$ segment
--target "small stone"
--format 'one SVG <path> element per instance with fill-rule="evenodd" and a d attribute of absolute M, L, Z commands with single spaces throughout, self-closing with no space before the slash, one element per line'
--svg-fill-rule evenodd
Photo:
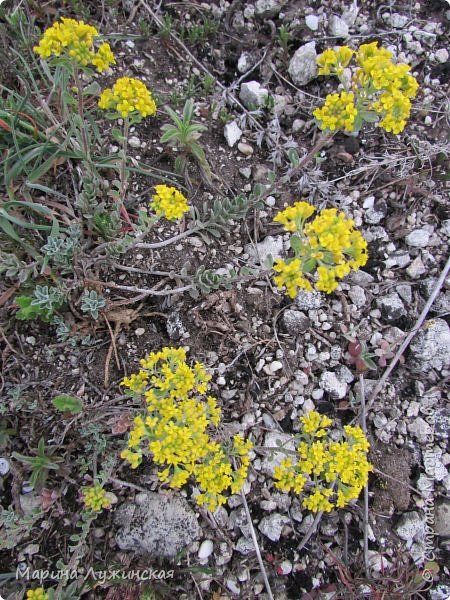
<path fill-rule="evenodd" d="M 426 524 L 424 518 L 416 511 L 412 511 L 403 514 L 400 518 L 394 530 L 401 539 L 407 542 L 407 547 L 410 547 L 414 540 L 420 540 L 424 538 Z"/>
<path fill-rule="evenodd" d="M 174 311 L 170 313 L 168 318 L 166 322 L 166 329 L 170 339 L 177 340 L 181 339 L 185 335 L 186 331 L 179 312 L 178 311 Z"/>
<path fill-rule="evenodd" d="M 37 496 L 35 492 L 30 492 L 30 493 L 19 495 L 19 501 L 20 507 L 23 512 L 25 516 L 31 515 L 37 508 L 41 506 L 41 499 Z"/>
<path fill-rule="evenodd" d="M 398 13 L 384 13 L 383 18 L 387 24 L 391 26 L 396 29 L 403 29 L 407 24 L 409 19 L 408 16 L 402 15 Z"/>
<path fill-rule="evenodd" d="M 264 201 L 266 205 L 270 207 L 274 207 L 276 203 L 276 200 L 274 196 L 268 196 Z"/>
<path fill-rule="evenodd" d="M 135 330 L 135 335 L 139 337 L 143 335 L 145 332 L 145 328 L 141 327 L 140 327 Z"/>
<path fill-rule="evenodd" d="M 285 560 L 280 563 L 280 564 L 277 569 L 277 574 L 280 575 L 289 575 L 292 571 L 293 566 L 291 562 L 289 560 Z"/>
<path fill-rule="evenodd" d="M 240 56 L 238 60 L 237 67 L 238 72 L 243 74 L 250 70 L 254 63 L 254 61 L 249 53 L 245 52 L 243 52 Z"/>
<path fill-rule="evenodd" d="M 367 301 L 364 289 L 359 286 L 352 286 L 349 291 L 348 294 L 353 304 L 354 304 L 358 307 L 362 307 L 365 306 Z"/>
<path fill-rule="evenodd" d="M 306 310 L 317 309 L 322 305 L 323 301 L 323 295 L 319 292 L 314 290 L 312 292 L 300 289 L 297 294 L 295 301 L 296 306 L 301 310 Z"/>
<path fill-rule="evenodd" d="M 442 64 L 446 63 L 449 59 L 449 53 L 447 49 L 446 48 L 443 48 L 436 50 L 434 54 L 437 61 Z"/>
<path fill-rule="evenodd" d="M 386 215 L 387 207 L 383 203 L 379 203 L 373 207 L 368 209 L 364 212 L 364 221 L 369 224 L 376 225 L 382 221 Z"/>
<path fill-rule="evenodd" d="M 407 266 L 411 262 L 411 258 L 409 254 L 406 250 L 397 250 L 392 252 L 384 262 L 386 268 L 390 268 L 394 266 L 399 266 L 397 267 L 403 268 Z"/>
<path fill-rule="evenodd" d="M 255 245 L 251 244 L 247 244 L 244 248 L 244 252 L 248 254 L 250 261 L 254 264 L 265 264 L 269 254 L 274 260 L 280 258 L 283 251 L 283 239 L 281 235 L 276 237 L 268 236 L 263 240 Z"/>
<path fill-rule="evenodd" d="M 235 143 L 239 141 L 243 133 L 239 127 L 236 121 L 231 122 L 226 124 L 224 128 L 224 136 L 229 146 L 230 147 L 234 147 Z"/>
<path fill-rule="evenodd" d="M 292 131 L 293 133 L 297 133 L 303 130 L 305 126 L 306 122 L 304 120 L 300 119 L 295 119 L 293 122 L 292 127 Z M 450 228 L 449 226 L 449 230 L 450 232 Z"/>
<path fill-rule="evenodd" d="M 413 247 L 421 248 L 425 248 L 429 242 L 430 234 L 427 230 L 423 229 L 416 229 L 408 234 L 405 239 L 406 244 Z"/>
<path fill-rule="evenodd" d="M 288 72 L 294 84 L 298 86 L 304 86 L 317 77 L 318 69 L 316 61 L 317 55 L 315 43 L 314 40 L 300 47 L 295 53 L 291 59 L 288 68 Z"/>
<path fill-rule="evenodd" d="M 281 4 L 276 0 L 257 0 L 255 4 L 255 15 L 264 19 L 276 17 L 279 13 L 281 9 Z"/>
<path fill-rule="evenodd" d="M 381 298 L 377 299 L 377 305 L 381 312 L 381 316 L 386 322 L 391 323 L 398 321 L 401 318 L 406 315 L 405 307 L 403 303 L 398 294 L 395 292 Z"/>
<path fill-rule="evenodd" d="M 314 400 L 319 400 L 323 398 L 324 394 L 324 390 L 322 389 L 316 389 L 312 391 L 311 395 Z"/>
<path fill-rule="evenodd" d="M 413 435 L 417 440 L 420 444 L 425 445 L 432 437 L 432 429 L 428 423 L 421 417 L 417 417 L 414 422 L 408 425 L 408 429 L 409 433 Z"/>
<path fill-rule="evenodd" d="M 242 83 L 239 96 L 244 105 L 248 108 L 257 107 L 263 107 L 269 94 L 268 90 L 262 87 L 260 83 L 256 81 L 251 81 Z"/>
<path fill-rule="evenodd" d="M 437 501 L 434 512 L 434 528 L 436 535 L 443 537 L 450 537 L 450 501 L 445 499 L 441 501 Z"/>
<path fill-rule="evenodd" d="M 421 331 L 420 330 L 410 344 L 410 350 L 412 358 L 411 363 L 412 368 L 420 372 L 427 373 L 433 368 L 440 371 L 448 364 L 448 359 L 450 352 L 450 330 L 446 321 L 439 318 L 426 321 Z"/>
<path fill-rule="evenodd" d="M 271 375 L 272 375 L 279 370 L 283 368 L 283 364 L 279 361 L 274 361 L 270 363 L 266 365 L 265 365 L 263 369 L 266 374 Z"/>
<path fill-rule="evenodd" d="M 135 136 L 131 136 L 128 140 L 128 143 L 130 147 L 135 148 L 140 148 L 141 146 L 141 142 L 139 138 Z"/>
<path fill-rule="evenodd" d="M 319 382 L 320 387 L 326 392 L 334 399 L 342 399 L 346 396 L 347 390 L 347 384 L 344 382 L 339 380 L 334 372 L 326 371 L 321 374 Z"/>
<path fill-rule="evenodd" d="M 250 156 L 253 154 L 254 150 L 252 146 L 246 143 L 242 143 L 242 142 L 237 145 L 239 151 L 246 156 Z"/>
<path fill-rule="evenodd" d="M 278 542 L 281 536 L 282 530 L 284 526 L 290 523 L 289 518 L 285 516 L 278 513 L 275 513 L 263 518 L 260 522 L 258 526 L 259 531 L 273 542 Z"/>
<path fill-rule="evenodd" d="M 244 167 L 239 169 L 239 172 L 244 178 L 249 179 L 250 179 L 251 175 L 251 167 Z"/>
<path fill-rule="evenodd" d="M 303 333 L 308 330 L 311 324 L 310 320 L 304 312 L 288 309 L 283 312 L 281 320 L 283 327 L 287 334 L 294 336 Z"/>
<path fill-rule="evenodd" d="M 198 558 L 201 560 L 206 560 L 212 553 L 214 549 L 213 541 L 209 540 L 204 540 L 200 546 L 198 553 Z"/>
<path fill-rule="evenodd" d="M 307 15 L 305 18 L 305 22 L 308 28 L 312 31 L 317 31 L 319 26 L 319 19 L 316 15 L 310 14 L 312 15 Z"/>
<path fill-rule="evenodd" d="M 255 550 L 255 549 L 252 539 L 243 536 L 238 539 L 238 540 L 235 546 L 235 550 L 241 554 L 244 555 L 248 555 L 256 551 Z"/>
<path fill-rule="evenodd" d="M 25 340 L 29 345 L 34 346 L 36 343 L 36 338 L 33 336 L 27 336 Z"/>
<path fill-rule="evenodd" d="M 346 38 L 349 33 L 349 27 L 345 21 L 341 18 L 335 15 L 331 15 L 329 19 L 329 26 L 330 34 L 335 37 L 342 38 Z"/>
<path fill-rule="evenodd" d="M 240 587 L 237 582 L 237 580 L 234 576 L 231 575 L 225 580 L 225 584 L 227 588 L 233 594 L 239 597 L 240 595 Z"/>
<path fill-rule="evenodd" d="M 219 545 L 219 551 L 215 557 L 216 565 L 221 566 L 225 565 L 231 560 L 233 552 L 226 542 L 221 542 Z"/>
<path fill-rule="evenodd" d="M 4 477 L 9 472 L 10 468 L 10 464 L 8 460 L 2 457 L 0 459 L 0 476 Z"/>
<path fill-rule="evenodd" d="M 413 261 L 410 266 L 406 269 L 406 273 L 413 279 L 416 279 L 423 275 L 427 271 L 419 254 Z"/>

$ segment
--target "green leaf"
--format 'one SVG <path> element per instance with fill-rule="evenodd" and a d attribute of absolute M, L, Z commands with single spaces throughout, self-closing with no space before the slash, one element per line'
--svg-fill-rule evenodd
<path fill-rule="evenodd" d="M 312 272 L 314 269 L 316 265 L 316 261 L 314 259 L 310 259 L 306 261 L 305 262 L 302 268 L 303 272 L 308 273 Z"/>
<path fill-rule="evenodd" d="M 83 96 L 91 95 L 95 95 L 95 96 L 99 95 L 101 91 L 101 87 L 98 82 L 93 82 L 84 88 L 83 92 Z"/>
<path fill-rule="evenodd" d="M 297 256 L 300 251 L 302 245 L 301 241 L 299 237 L 295 235 L 292 235 L 290 239 L 290 245 L 291 247 L 294 251 Z"/>
<path fill-rule="evenodd" d="M 379 115 L 373 111 L 361 110 L 360 109 L 359 114 L 363 121 L 370 123 L 377 123 L 379 119 Z"/>
<path fill-rule="evenodd" d="M 111 131 L 111 135 L 114 140 L 120 143 L 122 143 L 124 139 L 123 133 L 120 129 L 114 128 Z"/>
<path fill-rule="evenodd" d="M 264 185 L 260 183 L 256 183 L 253 188 L 252 193 L 255 197 L 259 197 L 263 195 L 265 193 L 266 189 L 265 185 Z"/>
<path fill-rule="evenodd" d="M 269 269 L 273 268 L 274 263 L 274 259 L 272 255 L 270 254 L 268 254 L 265 260 L 265 264 Z"/>
<path fill-rule="evenodd" d="M 277 177 L 275 172 L 270 170 L 267 173 L 267 179 L 272 183 L 274 183 L 276 181 Z"/>
<path fill-rule="evenodd" d="M 64 394 L 62 394 L 57 396 L 52 399 L 52 403 L 55 407 L 55 408 L 61 412 L 66 413 L 76 414 L 82 411 L 83 407 L 83 403 L 79 398 Z"/>
<path fill-rule="evenodd" d="M 288 157 L 290 162 L 293 167 L 297 167 L 299 163 L 299 157 L 297 152 L 295 149 L 291 148 L 288 152 Z"/>

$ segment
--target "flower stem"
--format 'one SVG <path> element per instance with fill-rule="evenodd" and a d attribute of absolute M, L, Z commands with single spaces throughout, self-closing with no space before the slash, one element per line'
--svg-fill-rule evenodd
<path fill-rule="evenodd" d="M 127 184 L 128 174 L 126 166 L 127 160 L 127 149 L 129 130 L 130 125 L 128 116 L 124 118 L 121 161 L 120 166 L 120 183 L 121 187 L 120 191 L 119 212 L 126 222 L 134 229 L 134 227 L 131 221 L 125 206 L 125 200 L 127 189 Z"/>
<path fill-rule="evenodd" d="M 81 138 L 83 149 L 90 171 L 94 170 L 93 169 L 90 153 L 90 150 L 86 128 L 86 124 L 84 112 L 84 108 L 83 91 L 82 84 L 80 79 L 78 67 L 75 64 L 73 71 L 73 76 L 75 84 L 77 89 L 78 111 L 81 121 L 80 128 Z"/>

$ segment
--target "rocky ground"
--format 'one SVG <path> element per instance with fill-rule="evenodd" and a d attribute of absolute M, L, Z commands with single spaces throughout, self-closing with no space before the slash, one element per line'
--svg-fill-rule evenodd
<path fill-rule="evenodd" d="M 450 221 L 448 196 L 449 106 L 448 92 L 450 7 L 446 1 L 377 3 L 281 0 L 137 3 L 124 2 L 50 4 L 56 13 L 29 4 L 28 10 L 42 29 L 60 15 L 83 17 L 112 35 L 118 73 L 142 78 L 154 92 L 160 106 L 167 103 L 180 111 L 187 97 L 194 98 L 196 119 L 209 127 L 200 139 L 215 177 L 208 185 L 194 163 L 189 170 L 188 198 L 194 206 L 251 191 L 255 182 L 267 182 L 267 171 L 285 174 L 291 147 L 302 157 L 311 149 L 318 132 L 311 113 L 335 84 L 317 74 L 315 56 L 329 46 L 379 41 L 412 67 L 421 87 L 407 128 L 397 137 L 368 125 L 357 137 L 337 135 L 296 178 L 216 239 L 193 234 L 167 250 L 136 249 L 93 272 L 96 278 L 145 289 L 159 282 L 154 269 L 180 271 L 184 263 L 216 269 L 259 267 L 270 253 L 275 259 L 288 251 L 288 238 L 272 220 L 278 211 L 295 200 L 307 199 L 318 208 L 337 207 L 353 218 L 369 244 L 369 264 L 343 281 L 332 295 L 302 292 L 291 302 L 263 275 L 195 299 L 186 293 L 147 298 L 140 306 L 111 290 L 111 299 L 127 299 L 135 313 L 118 329 L 117 346 L 121 369 L 111 360 L 109 386 L 104 387 L 105 365 L 111 335 L 101 322 L 79 325 L 89 343 L 59 343 L 51 326 L 13 320 L 14 309 L 5 307 L 2 314 L 2 412 L 0 476 L 3 530 L 15 543 L 0 553 L 3 574 L 15 571 L 18 564 L 36 569 L 54 568 L 59 558 L 68 559 L 68 538 L 75 532 L 80 508 L 76 490 L 124 446 L 126 423 L 136 409 L 118 386 L 124 375 L 136 371 L 141 357 L 166 345 L 182 345 L 213 374 L 212 389 L 223 410 L 224 436 L 243 431 L 256 445 L 245 494 L 273 595 L 276 599 L 450 598 L 450 521 L 449 428 L 450 278 L 446 277 L 423 322 L 386 383 L 367 408 L 367 425 L 374 471 L 369 481 L 368 568 L 364 569 L 364 500 L 324 516 L 305 546 L 299 549 L 315 518 L 301 508 L 299 498 L 276 491 L 270 474 L 283 455 L 264 450 L 282 443 L 291 446 L 302 415 L 314 408 L 345 425 L 361 413 L 361 392 L 368 400 L 384 371 L 419 318 L 449 258 Z M 174 569 L 174 578 L 150 583 L 106 581 L 86 592 L 85 598 L 268 598 L 241 496 L 234 496 L 212 515 L 197 508 L 189 488 L 172 494 L 160 488 L 150 461 L 134 471 L 118 461 L 107 486 L 116 496 L 117 504 L 98 518 L 90 530 L 83 568 Z M 12 451 L 29 454 L 42 436 L 63 460 L 63 468 L 46 482 L 52 499 L 38 520 L 29 515 L 43 500 L 26 482 L 26 473 L 11 457 Z M 161 125 L 169 120 L 162 112 L 132 129 L 129 141 L 133 158 L 172 172 L 175 155 L 160 145 Z M 76 418 L 62 418 L 49 403 L 58 392 L 83 398 L 84 411 Z M 129 210 L 144 204 L 158 179 L 154 177 L 132 179 Z M 348 344 L 356 339 L 365 344 L 375 364 L 363 374 L 358 374 Z M 7 530 L 9 505 L 31 519 Z M 6 579 L 3 596 L 22 598 L 23 586 Z M 158 240 L 179 233 L 178 225 L 157 227 Z M 159 34 L 169 21 L 172 37 Z M 283 25 L 289 35 L 284 43 L 278 32 Z M 208 85 L 206 70 L 216 82 Z"/>

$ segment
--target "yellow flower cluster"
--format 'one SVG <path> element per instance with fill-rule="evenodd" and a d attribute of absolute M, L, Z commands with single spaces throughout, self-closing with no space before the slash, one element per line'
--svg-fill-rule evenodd
<path fill-rule="evenodd" d="M 101 510 L 110 508 L 112 503 L 110 498 L 108 494 L 98 482 L 92 486 L 83 488 L 82 490 L 83 496 L 83 500 L 86 508 L 94 512 L 100 512 Z"/>
<path fill-rule="evenodd" d="M 107 110 L 115 110 L 120 116 L 124 118 L 130 115 L 144 117 L 151 116 L 156 114 L 156 105 L 151 93 L 144 83 L 134 78 L 126 77 L 118 78 L 112 88 L 106 88 L 102 93 L 98 105 L 101 108 Z"/>
<path fill-rule="evenodd" d="M 99 35 L 95 27 L 73 19 L 61 17 L 61 22 L 55 23 L 45 31 L 38 45 L 32 49 L 43 58 L 48 58 L 52 56 L 58 57 L 63 55 L 68 57 L 80 65 L 85 66 L 91 64 L 96 67 L 99 72 L 106 71 L 109 67 L 116 62 L 114 56 L 108 43 L 102 43 L 96 52 L 94 46 L 94 41 Z"/>
<path fill-rule="evenodd" d="M 336 75 L 340 76 L 344 73 L 344 68 L 347 67 L 354 53 L 348 46 L 342 46 L 335 49 L 327 49 L 317 57 L 317 63 L 319 67 L 319 75 Z"/>
<path fill-rule="evenodd" d="M 356 107 L 354 94 L 351 92 L 342 91 L 344 92 L 331 94 L 327 95 L 324 106 L 313 111 L 313 114 L 317 120 L 321 129 L 332 131 L 340 130 L 341 129 L 347 132 L 352 132 L 354 128 L 354 123 L 358 112 Z"/>
<path fill-rule="evenodd" d="M 184 213 L 188 212 L 189 208 L 187 200 L 183 194 L 174 187 L 171 187 L 163 184 L 155 186 L 156 193 L 153 197 L 153 201 L 149 204 L 155 212 L 157 216 L 163 216 L 167 219 L 173 221 L 180 219 Z"/>
<path fill-rule="evenodd" d="M 342 508 L 352 500 L 357 499 L 362 489 L 366 484 L 372 467 L 367 460 L 369 444 L 360 427 L 344 426 L 343 440 L 338 442 L 333 441 L 327 431 L 332 422 L 327 416 L 321 415 L 315 411 L 311 411 L 300 419 L 302 426 L 301 438 L 304 439 L 298 445 L 295 459 L 287 458 L 274 470 L 275 488 L 285 492 L 292 490 L 298 494 L 303 493 L 302 505 L 313 512 L 330 512 L 334 507 Z"/>
<path fill-rule="evenodd" d="M 336 279 L 345 277 L 351 269 L 356 270 L 367 263 L 367 244 L 360 232 L 354 229 L 354 222 L 336 209 L 324 209 L 314 219 L 311 223 L 305 223 L 305 219 L 312 215 L 315 210 L 313 206 L 305 202 L 298 202 L 279 213 L 274 220 L 279 223 L 283 224 L 285 230 L 294 234 L 291 238 L 291 245 L 296 256 L 287 260 L 279 259 L 275 262 L 273 269 L 279 274 L 274 277 L 275 283 L 280 290 L 285 286 L 289 297 L 294 299 L 299 288 L 312 292 L 312 286 L 309 280 L 305 277 L 305 273 L 311 273 L 316 269 L 318 279 L 314 286 L 319 290 L 330 293 L 339 285 Z"/>
<path fill-rule="evenodd" d="M 140 361 L 141 369 L 138 373 L 125 378 L 121 383 L 134 395 L 144 398 L 147 405 L 146 414 L 136 416 L 129 437 L 127 447 L 120 455 L 135 468 L 142 462 L 144 442 L 155 463 L 165 468 L 157 474 L 161 482 L 167 482 L 171 488 L 179 489 L 193 476 L 201 492 L 195 497 L 198 505 L 206 505 L 211 512 L 226 501 L 225 492 L 230 489 L 232 493 L 238 493 L 246 478 L 250 460 L 249 454 L 252 444 L 238 435 L 234 437 L 228 452 L 208 435 L 207 427 L 219 425 L 221 413 L 214 397 L 208 396 L 203 402 L 196 397 L 206 394 L 211 375 L 206 372 L 201 363 L 197 362 L 191 368 L 186 362 L 186 351 L 182 348 L 167 348 L 152 353 Z M 234 471 L 228 454 L 236 457 L 241 465 Z"/>
<path fill-rule="evenodd" d="M 26 596 L 27 600 L 48 600 L 49 596 L 48 595 L 45 591 L 43 587 L 39 587 L 32 590 L 28 590 Z"/>
<path fill-rule="evenodd" d="M 345 89 L 344 93 L 328 95 L 322 108 L 318 108 L 313 112 L 321 129 L 335 131 L 340 129 L 348 132 L 359 131 L 363 121 L 376 122 L 379 118 L 378 125 L 387 131 L 397 134 L 403 130 L 410 115 L 411 101 L 416 95 L 418 90 L 418 81 L 410 74 L 411 68 L 408 64 L 394 64 L 392 53 L 383 47 L 379 48 L 377 42 L 361 45 L 355 53 L 348 47 L 344 46 L 325 50 L 317 59 L 320 75 L 337 75 Z M 353 71 L 351 91 L 348 87 L 348 81 L 343 77 L 344 69 L 349 64 L 354 54 L 357 66 Z"/>

